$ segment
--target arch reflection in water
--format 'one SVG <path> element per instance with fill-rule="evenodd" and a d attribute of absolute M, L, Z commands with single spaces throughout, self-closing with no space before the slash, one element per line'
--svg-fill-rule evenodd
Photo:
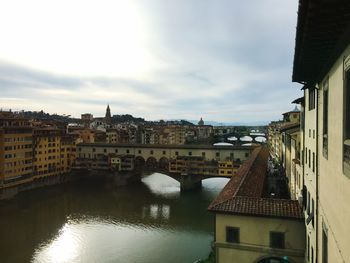
<path fill-rule="evenodd" d="M 148 218 L 164 220 L 168 220 L 170 217 L 170 206 L 165 204 L 151 204 L 151 205 L 143 207 L 143 212 L 142 217 L 144 218 Z"/>
<path fill-rule="evenodd" d="M 176 198 L 180 196 L 180 183 L 174 179 L 166 175 L 159 173 L 153 173 L 153 174 L 146 176 L 142 178 L 142 182 L 150 189 L 153 194 L 160 195 L 164 197 L 167 197 Z"/>

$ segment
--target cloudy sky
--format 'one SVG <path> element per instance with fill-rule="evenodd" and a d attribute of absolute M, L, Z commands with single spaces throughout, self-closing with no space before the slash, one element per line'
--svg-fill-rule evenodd
<path fill-rule="evenodd" d="M 301 95 L 300 86 L 291 82 L 297 7 L 297 0 L 263 0 L 88 0 L 10 0 L 0 0 L 0 108 L 19 110 L 43 110 L 50 113 L 67 114 L 78 117 L 81 113 L 90 112 L 97 116 L 103 116 L 107 102 L 111 105 L 112 114 L 123 114 L 128 113 L 151 120 L 160 119 L 202 119 L 223 122 L 242 122 L 267 121 L 280 118 L 282 112 L 292 109 L 291 101 Z"/>

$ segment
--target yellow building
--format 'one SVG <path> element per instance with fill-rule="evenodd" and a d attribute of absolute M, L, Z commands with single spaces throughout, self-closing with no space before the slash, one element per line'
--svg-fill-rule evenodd
<path fill-rule="evenodd" d="M 241 165 L 237 162 L 232 161 L 234 160 L 224 160 L 222 161 L 218 161 L 218 176 L 230 177 L 236 174 L 237 170 L 240 166 Z"/>
<path fill-rule="evenodd" d="M 76 140 L 77 136 L 64 134 L 64 131 L 58 129 L 52 128 L 43 128 L 39 129 L 35 129 L 33 138 L 34 152 L 34 167 L 33 178 L 37 179 L 45 177 L 56 176 L 64 174 L 70 172 L 71 168 L 74 163 L 76 156 Z"/>
<path fill-rule="evenodd" d="M 55 175 L 59 174 L 61 169 L 60 147 L 60 143 L 61 131 L 57 129 L 49 128 L 44 128 L 40 129 L 34 129 L 34 148 L 34 177 L 35 179 L 48 176 Z"/>
<path fill-rule="evenodd" d="M 60 153 L 61 165 L 61 172 L 63 173 L 67 173 L 71 171 L 72 166 L 74 166 L 76 158 L 76 144 L 78 137 L 73 135 L 65 134 L 64 133 L 61 137 Z"/>
<path fill-rule="evenodd" d="M 90 129 L 91 128 L 73 127 L 69 127 L 68 130 L 69 133 L 72 134 L 78 135 L 80 142 L 85 143 L 91 143 L 95 142 L 96 130 Z"/>
<path fill-rule="evenodd" d="M 293 71 L 293 81 L 304 85 L 303 89 L 305 98 L 302 125 L 303 138 L 302 143 L 303 157 L 301 162 L 303 173 L 303 196 L 305 205 L 306 229 L 307 242 L 306 247 L 306 262 L 314 263 L 318 262 L 327 263 L 350 262 L 350 247 L 349 243 L 350 231 L 350 142 L 350 41 L 349 37 L 350 17 L 350 2 L 345 0 L 333 1 L 300 0 Z"/>
<path fill-rule="evenodd" d="M 19 185 L 20 184 L 31 182 L 32 178 L 33 161 L 32 146 L 32 129 L 27 119 L 23 118 L 19 115 L 11 112 L 0 112 L 0 187 L 5 188 Z"/>

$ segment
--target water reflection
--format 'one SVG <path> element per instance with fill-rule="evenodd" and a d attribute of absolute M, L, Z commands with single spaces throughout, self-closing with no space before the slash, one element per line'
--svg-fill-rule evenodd
<path fill-rule="evenodd" d="M 147 218 L 158 219 L 163 219 L 168 220 L 170 216 L 170 207 L 169 205 L 161 204 L 151 204 L 151 205 L 143 207 L 143 211 L 142 216 L 143 219 Z"/>
<path fill-rule="evenodd" d="M 203 181 L 202 191 L 196 192 L 180 193 L 179 183 L 165 175 L 155 174 L 143 178 L 143 184 L 116 189 L 102 183 L 86 182 L 47 188 L 24 193 L 8 204 L 0 206 L 0 262 L 4 263 L 11 262 L 56 262 L 60 263 L 69 262 L 126 262 L 130 263 L 165 262 L 192 262 L 201 257 L 206 257 L 210 249 L 210 243 L 213 239 L 213 217 L 206 210 L 209 203 L 226 183 L 228 179 L 210 179 Z"/>
<path fill-rule="evenodd" d="M 59 232 L 56 238 L 52 241 L 38 248 L 35 252 L 34 258 L 36 262 L 61 262 L 63 263 L 68 262 L 72 262 L 77 261 L 81 250 L 82 245 L 82 241 L 83 241 L 79 235 L 79 233 L 75 233 L 75 228 L 73 225 L 65 224 Z"/>

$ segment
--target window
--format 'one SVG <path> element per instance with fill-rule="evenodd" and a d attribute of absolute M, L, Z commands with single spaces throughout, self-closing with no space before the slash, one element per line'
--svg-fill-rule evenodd
<path fill-rule="evenodd" d="M 278 248 L 283 249 L 285 248 L 285 234 L 282 232 L 275 232 L 271 231 L 270 234 L 270 247 L 274 248 Z"/>
<path fill-rule="evenodd" d="M 228 227 L 227 225 L 226 230 L 226 242 L 233 243 L 239 243 L 240 241 L 240 229 L 236 227 Z"/>
<path fill-rule="evenodd" d="M 309 158 L 308 163 L 309 161 L 309 168 L 311 168 L 311 151 L 309 148 L 309 154 L 308 152 Z"/>
<path fill-rule="evenodd" d="M 129 149 L 127 149 L 126 152 L 128 155 L 130 153 Z"/>
<path fill-rule="evenodd" d="M 307 195 L 307 214 L 310 215 L 310 192 L 308 192 Z"/>
<path fill-rule="evenodd" d="M 329 98 L 328 78 L 323 85 L 323 156 L 326 158 L 328 158 L 328 107 L 329 101 L 328 96 Z"/>
<path fill-rule="evenodd" d="M 153 150 L 150 150 L 150 154 L 153 155 L 154 151 L 153 153 Z"/>
<path fill-rule="evenodd" d="M 308 150 L 306 146 L 305 157 L 305 162 L 307 165 L 308 161 L 307 162 L 308 159 L 308 155 L 307 157 L 308 153 Z"/>
<path fill-rule="evenodd" d="M 216 152 L 216 157 L 220 157 L 220 152 Z"/>
<path fill-rule="evenodd" d="M 192 152 L 188 152 L 188 155 L 191 156 L 192 156 Z"/>
<path fill-rule="evenodd" d="M 176 151 L 175 154 L 177 157 L 179 155 L 178 151 Z"/>
<path fill-rule="evenodd" d="M 107 149 L 104 149 L 104 153 L 108 152 L 107 151 Z"/>
<path fill-rule="evenodd" d="M 311 110 L 315 109 L 315 88 L 313 87 L 311 88 L 309 88 L 309 110 Z"/>
<path fill-rule="evenodd" d="M 314 199 L 312 199 L 312 208 L 311 212 L 312 210 L 311 216 L 312 214 L 312 224 L 314 228 L 314 212 L 315 208 L 314 207 Z"/>
<path fill-rule="evenodd" d="M 205 157 L 205 152 L 202 152 L 202 157 Z"/>
<path fill-rule="evenodd" d="M 143 152 L 140 150 L 138 150 L 138 153 L 141 154 Z"/>
<path fill-rule="evenodd" d="M 344 128 L 343 132 L 344 136 L 343 159 L 343 166 L 344 174 L 349 177 L 350 177 L 350 71 L 348 66 L 346 73 L 345 74 L 344 96 L 344 106 L 343 110 L 344 114 Z"/>
<path fill-rule="evenodd" d="M 328 263 L 328 238 L 327 234 L 326 229 L 323 229 L 322 234 L 322 263 Z"/>
<path fill-rule="evenodd" d="M 118 149 L 115 149 L 115 153 L 118 153 Z"/>
<path fill-rule="evenodd" d="M 166 151 L 163 151 L 163 155 L 166 155 Z"/>
<path fill-rule="evenodd" d="M 303 204 L 303 209 L 305 210 L 307 206 L 307 196 L 308 190 L 307 192 L 307 188 L 304 184 L 302 191 L 303 200 L 302 198 Z"/>
<path fill-rule="evenodd" d="M 315 172 L 315 154 L 313 151 L 312 156 L 313 159 L 312 160 L 312 171 Z"/>

